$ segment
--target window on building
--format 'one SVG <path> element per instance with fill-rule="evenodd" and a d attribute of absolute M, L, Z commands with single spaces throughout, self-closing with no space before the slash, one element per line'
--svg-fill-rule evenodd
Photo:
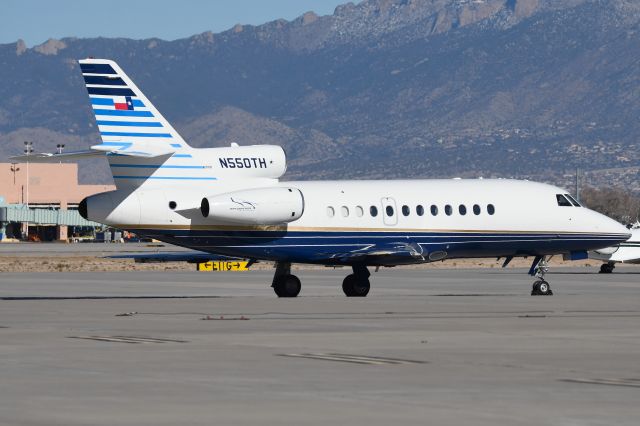
<path fill-rule="evenodd" d="M 377 207 L 373 206 L 370 206 L 370 213 L 372 217 L 376 217 L 378 215 L 378 211 Z"/>
<path fill-rule="evenodd" d="M 556 197 L 558 206 L 567 206 L 571 207 L 572 205 L 570 201 L 561 194 L 556 194 Z"/>
<path fill-rule="evenodd" d="M 408 216 L 410 213 L 410 209 L 407 205 L 403 205 L 402 208 L 402 212 L 404 216 Z"/>
<path fill-rule="evenodd" d="M 474 206 L 473 204 L 473 211 L 475 215 L 480 215 L 481 211 L 481 209 L 479 205 L 475 204 Z"/>
<path fill-rule="evenodd" d="M 489 215 L 493 215 L 495 212 L 495 208 L 493 204 L 488 204 L 487 207 L 487 211 Z"/>
<path fill-rule="evenodd" d="M 450 205 L 445 205 L 445 214 L 448 216 L 452 215 L 452 206 Z"/>
<path fill-rule="evenodd" d="M 423 216 L 424 214 L 424 209 L 422 205 L 417 205 L 416 208 L 416 214 L 419 216 Z"/>

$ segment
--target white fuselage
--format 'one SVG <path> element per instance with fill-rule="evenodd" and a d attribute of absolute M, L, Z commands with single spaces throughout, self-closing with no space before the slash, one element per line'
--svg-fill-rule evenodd
<path fill-rule="evenodd" d="M 88 207 L 88 218 L 110 225 L 148 235 L 171 243 L 214 253 L 265 259 L 315 263 L 351 263 L 355 260 L 373 264 L 415 263 L 454 257 L 518 256 L 568 253 L 602 247 L 626 238 L 627 230 L 618 223 L 584 207 L 558 205 L 556 197 L 567 192 L 555 187 L 532 182 L 501 179 L 473 179 L 370 181 L 299 181 L 279 182 L 274 179 L 221 180 L 176 188 L 139 188 L 131 192 L 125 190 L 93 196 Z M 287 224 L 264 226 L 204 218 L 199 208 L 202 198 L 273 187 L 284 187 L 299 190 L 304 200 L 303 212 Z"/>

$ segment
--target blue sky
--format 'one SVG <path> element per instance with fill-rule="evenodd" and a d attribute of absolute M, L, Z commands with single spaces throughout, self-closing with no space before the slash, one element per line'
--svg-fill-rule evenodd
<path fill-rule="evenodd" d="M 172 40 L 207 31 L 219 32 L 230 28 L 236 24 L 260 24 L 280 18 L 290 20 L 311 9 L 320 15 L 331 14 L 337 5 L 347 3 L 348 0 L 153 0 L 111 0 L 107 1 L 85 0 L 2 0 L 0 8 L 0 43 L 12 43 L 21 38 L 31 47 L 52 38 L 75 37 L 123 37 L 141 39 L 155 37 Z"/>

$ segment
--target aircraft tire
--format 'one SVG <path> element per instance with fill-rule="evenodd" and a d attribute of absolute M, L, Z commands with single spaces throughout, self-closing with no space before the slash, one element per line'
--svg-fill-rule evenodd
<path fill-rule="evenodd" d="M 289 274 L 279 277 L 274 281 L 273 286 L 274 291 L 278 297 L 287 298 L 297 297 L 300 292 L 301 288 L 301 283 L 299 279 L 294 275 Z"/>
<path fill-rule="evenodd" d="M 539 280 L 533 283 L 531 295 L 534 296 L 543 295 L 541 296 L 553 295 L 553 293 L 548 282 L 547 282 L 543 280 Z"/>
<path fill-rule="evenodd" d="M 615 266 L 613 264 L 607 263 L 603 263 L 600 268 L 599 274 L 600 273 L 612 273 Z"/>
<path fill-rule="evenodd" d="M 370 289 L 370 283 L 368 278 L 359 278 L 354 274 L 349 274 L 343 281 L 342 287 L 344 294 L 348 297 L 366 297 Z"/>

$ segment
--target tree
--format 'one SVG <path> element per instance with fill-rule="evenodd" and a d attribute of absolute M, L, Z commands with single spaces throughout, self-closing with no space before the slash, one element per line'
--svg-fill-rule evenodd
<path fill-rule="evenodd" d="M 581 191 L 580 202 L 587 207 L 626 224 L 634 223 L 638 220 L 640 213 L 640 198 L 622 190 L 611 188 L 601 188 L 599 189 L 588 187 Z"/>

